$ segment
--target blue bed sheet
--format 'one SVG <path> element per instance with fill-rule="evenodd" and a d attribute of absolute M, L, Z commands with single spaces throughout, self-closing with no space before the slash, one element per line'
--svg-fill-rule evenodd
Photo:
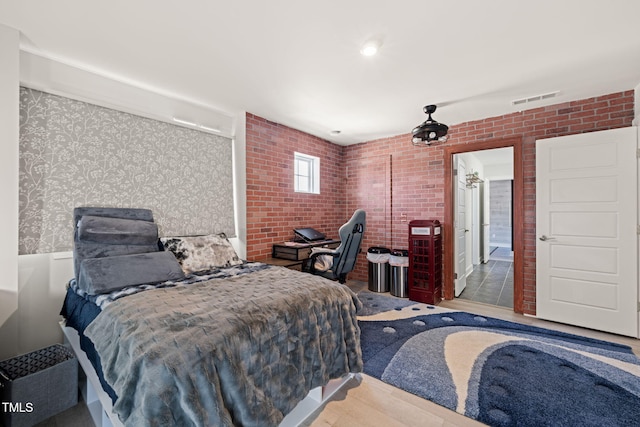
<path fill-rule="evenodd" d="M 114 404 L 117 399 L 117 395 L 110 385 L 105 381 L 101 365 L 100 359 L 91 340 L 84 335 L 84 330 L 97 316 L 101 311 L 97 305 L 75 293 L 71 287 L 68 287 L 64 302 L 60 313 L 66 320 L 66 324 L 79 332 L 81 349 L 85 352 L 96 372 L 104 390 L 109 396 Z"/>

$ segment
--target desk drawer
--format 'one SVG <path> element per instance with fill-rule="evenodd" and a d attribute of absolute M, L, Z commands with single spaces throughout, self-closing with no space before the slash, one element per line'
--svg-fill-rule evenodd
<path fill-rule="evenodd" d="M 300 248 L 292 247 L 281 245 L 274 245 L 272 251 L 272 257 L 275 258 L 285 259 L 292 260 L 303 260 L 308 258 L 310 254 L 310 248 Z"/>

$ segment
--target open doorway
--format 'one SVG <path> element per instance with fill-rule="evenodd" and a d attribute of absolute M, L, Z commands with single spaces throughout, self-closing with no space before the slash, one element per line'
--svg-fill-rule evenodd
<path fill-rule="evenodd" d="M 457 236 L 455 227 L 456 223 L 454 211 L 455 196 L 454 185 L 457 178 L 454 174 L 454 155 L 464 153 L 507 147 L 512 147 L 513 161 L 512 219 L 513 235 L 512 243 L 513 247 L 513 310 L 517 313 L 523 313 L 524 254 L 524 198 L 523 194 L 524 184 L 522 141 L 520 137 L 489 140 L 471 144 L 463 144 L 444 146 L 444 176 L 445 180 L 444 203 L 443 243 L 444 249 L 443 270 L 443 299 L 451 299 L 455 297 L 456 268 L 455 243 Z M 491 252 L 487 249 L 485 253 Z"/>
<path fill-rule="evenodd" d="M 453 154 L 453 201 L 455 239 L 454 259 L 455 271 L 454 275 L 455 287 L 454 296 L 461 299 L 513 309 L 514 305 L 513 266 L 513 147 L 499 148 Z"/>

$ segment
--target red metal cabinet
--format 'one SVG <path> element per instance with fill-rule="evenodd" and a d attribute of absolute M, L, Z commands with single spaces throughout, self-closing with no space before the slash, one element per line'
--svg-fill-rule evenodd
<path fill-rule="evenodd" d="M 442 298 L 442 228 L 439 220 L 414 220 L 409 223 L 409 257 L 408 280 L 408 292 L 410 300 L 431 304 L 438 304 Z"/>

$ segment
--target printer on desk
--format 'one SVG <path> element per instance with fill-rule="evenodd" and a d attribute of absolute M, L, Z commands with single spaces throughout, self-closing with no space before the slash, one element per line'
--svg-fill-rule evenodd
<path fill-rule="evenodd" d="M 294 229 L 294 240 L 291 242 L 286 242 L 272 245 L 272 257 L 277 258 L 302 261 L 309 258 L 313 247 L 327 247 L 333 249 L 337 248 L 340 244 L 340 240 L 327 239 L 326 235 L 312 228 L 302 228 Z"/>

